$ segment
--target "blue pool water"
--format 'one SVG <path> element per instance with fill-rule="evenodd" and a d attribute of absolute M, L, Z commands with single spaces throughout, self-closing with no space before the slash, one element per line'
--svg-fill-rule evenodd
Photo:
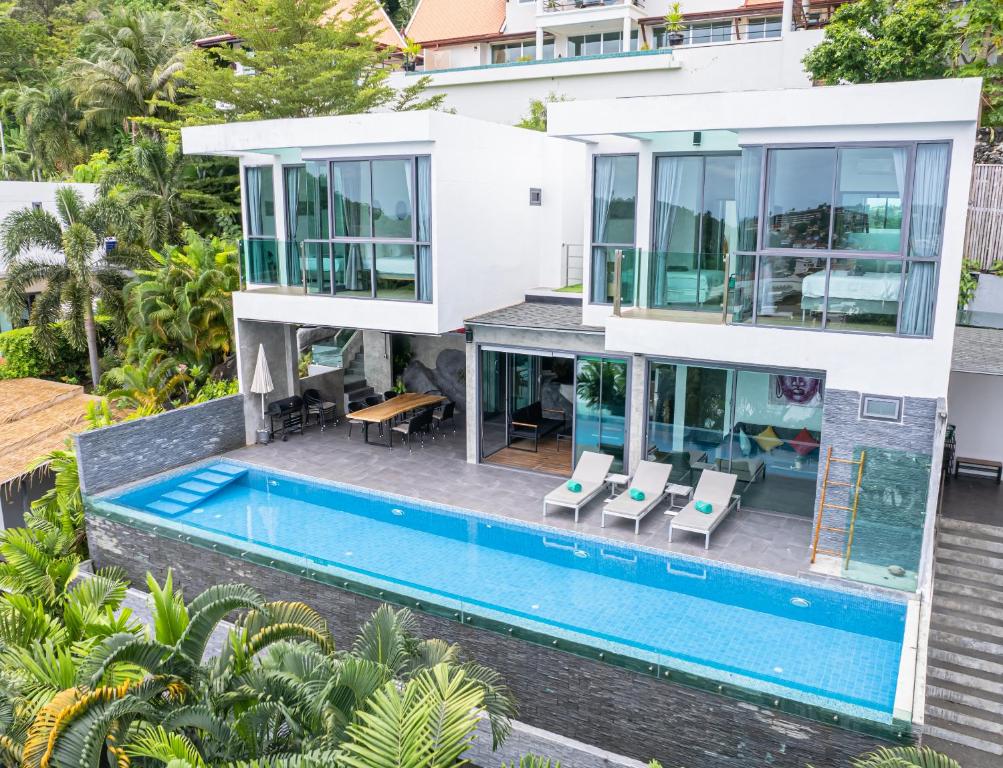
<path fill-rule="evenodd" d="M 204 466 L 110 495 L 107 500 L 163 523 L 293 559 L 427 600 L 668 666 L 884 722 L 891 721 L 905 621 L 905 604 L 555 530 L 451 509 L 349 487 L 321 483 L 228 462 L 212 473 Z M 178 500 L 177 506 L 162 507 L 165 496 Z"/>

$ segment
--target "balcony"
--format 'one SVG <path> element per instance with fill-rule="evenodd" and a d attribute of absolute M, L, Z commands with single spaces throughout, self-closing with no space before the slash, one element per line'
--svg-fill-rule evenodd
<path fill-rule="evenodd" d="M 632 6 L 639 9 L 644 9 L 644 0 L 538 0 L 538 13 L 550 13 L 580 10 L 589 10 L 614 6 Z"/>

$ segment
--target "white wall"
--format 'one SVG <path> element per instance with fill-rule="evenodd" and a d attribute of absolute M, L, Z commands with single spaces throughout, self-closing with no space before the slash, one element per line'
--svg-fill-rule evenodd
<path fill-rule="evenodd" d="M 1003 376 L 952 372 L 950 379 L 950 389 L 948 399 L 948 422 L 956 426 L 957 455 L 965 457 L 1003 461 Z"/>
<path fill-rule="evenodd" d="M 92 201 L 97 194 L 97 185 L 93 184 L 50 182 L 0 181 L 0 222 L 11 212 L 32 207 L 33 203 L 40 203 L 43 209 L 55 215 L 57 211 L 55 194 L 59 187 L 73 187 L 79 192 L 85 201 Z M 42 251 L 36 249 L 29 252 L 32 258 L 42 255 Z M 3 264 L 0 262 L 0 277 L 3 276 Z"/>

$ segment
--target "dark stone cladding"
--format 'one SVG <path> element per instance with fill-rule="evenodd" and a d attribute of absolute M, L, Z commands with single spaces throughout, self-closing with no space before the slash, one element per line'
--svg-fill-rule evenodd
<path fill-rule="evenodd" d="M 84 493 L 93 494 L 244 446 L 245 434 L 243 395 L 237 394 L 143 418 L 127 421 L 104 428 L 80 433 L 75 438 L 81 487 Z"/>
<path fill-rule="evenodd" d="M 889 743 L 880 738 L 819 723 L 703 690 L 663 681 L 648 675 L 419 611 L 415 612 L 424 635 L 460 644 L 472 658 L 501 672 L 517 699 L 521 722 L 640 760 L 660 759 L 664 765 L 709 768 L 769 765 L 794 768 L 846 765 L 851 757 Z M 90 511 L 86 517 L 90 550 L 96 566 L 121 565 L 135 584 L 143 584 L 147 571 L 162 579 L 169 565 L 189 599 L 210 585 L 232 581 L 251 584 L 269 600 L 300 600 L 309 603 L 327 617 L 339 647 L 350 645 L 358 628 L 379 605 L 379 600 L 273 568 L 118 522 Z"/>

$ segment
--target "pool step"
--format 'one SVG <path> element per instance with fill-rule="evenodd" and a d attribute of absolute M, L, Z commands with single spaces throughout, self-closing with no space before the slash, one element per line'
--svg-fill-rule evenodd
<path fill-rule="evenodd" d="M 190 510 L 203 503 L 209 498 L 247 474 L 247 468 L 221 462 L 203 467 L 198 473 L 192 476 L 185 476 L 185 482 L 179 482 L 176 486 L 165 491 L 156 499 L 146 505 L 148 509 L 169 516 L 176 516 Z"/>
<path fill-rule="evenodd" d="M 934 568 L 935 577 L 929 638 L 924 736 L 932 745 L 969 765 L 996 765 L 998 756 L 1003 755 L 1003 528 L 942 518 L 940 522 Z"/>

